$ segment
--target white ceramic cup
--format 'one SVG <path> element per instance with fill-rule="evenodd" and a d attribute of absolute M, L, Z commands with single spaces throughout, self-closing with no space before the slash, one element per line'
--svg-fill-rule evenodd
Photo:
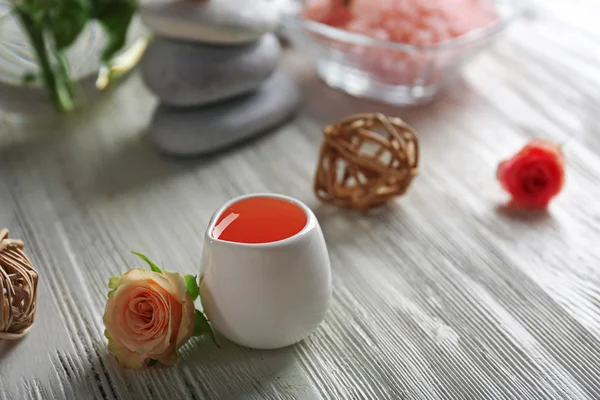
<path fill-rule="evenodd" d="M 314 213 L 303 203 L 287 196 L 272 194 L 253 194 L 236 198 L 223 205 L 213 216 L 206 233 L 200 274 L 202 301 L 206 314 L 217 330 L 228 339 L 240 345 L 257 349 L 274 349 L 288 346 L 300 341 L 310 334 L 323 321 L 331 300 L 332 291 L 331 272 L 327 248 L 320 226 Z M 221 214 L 235 203 L 251 197 L 267 197 L 280 199 L 291 202 L 304 211 L 308 220 L 305 226 L 297 235 L 276 242 L 253 244 L 230 242 L 217 239 L 213 236 L 213 230 Z"/>

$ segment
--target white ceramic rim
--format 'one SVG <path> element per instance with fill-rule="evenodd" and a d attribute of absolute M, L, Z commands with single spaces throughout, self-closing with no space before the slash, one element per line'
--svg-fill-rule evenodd
<path fill-rule="evenodd" d="M 254 193 L 236 197 L 223 204 L 214 214 L 209 224 L 206 234 L 207 239 L 215 243 L 218 243 L 253 248 L 261 248 L 276 247 L 287 244 L 290 244 L 299 240 L 308 234 L 317 224 L 316 216 L 308 206 L 299 200 L 289 196 L 273 193 Z M 213 236 L 212 232 L 215 227 L 216 222 L 223 212 L 230 206 L 242 200 L 250 198 L 256 198 L 259 197 L 274 198 L 291 202 L 303 210 L 307 218 L 306 224 L 301 231 L 292 236 L 278 241 L 262 243 L 244 243 L 221 240 Z"/>

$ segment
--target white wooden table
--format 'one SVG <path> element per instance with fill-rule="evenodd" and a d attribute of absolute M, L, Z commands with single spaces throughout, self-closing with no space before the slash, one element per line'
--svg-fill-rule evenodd
<path fill-rule="evenodd" d="M 283 67 L 294 72 L 305 93 L 305 104 L 296 120 L 272 133 L 236 149 L 211 158 L 183 162 L 160 157 L 146 139 L 146 129 L 154 102 L 136 75 L 110 97 L 87 112 L 61 120 L 21 120 L 3 115 L 0 124 L 0 225 L 26 241 L 26 251 L 41 272 L 38 317 L 31 334 L 19 342 L 0 342 L 0 399 L 344 399 L 600 399 L 600 30 L 598 1 L 589 0 L 544 2 L 467 69 L 463 80 L 436 103 L 414 109 L 397 109 L 356 100 L 324 87 L 303 57 L 288 52 Z M 204 229 L 214 209 L 235 195 L 268 190 L 297 197 L 313 208 L 321 221 L 330 250 L 334 279 L 334 299 L 328 318 L 314 335 L 296 346 L 276 351 L 252 351 L 225 342 L 221 350 L 202 340 L 192 340 L 182 351 L 184 358 L 180 366 L 135 372 L 122 370 L 105 350 L 102 317 L 109 277 L 139 263 L 129 251 L 142 251 L 167 266 L 185 273 L 197 273 Z M 362 215 L 318 204 L 310 188 L 323 125 L 362 110 L 401 116 L 419 131 L 422 150 L 421 173 L 406 196 L 373 214 Z M 572 137 L 565 150 L 568 161 L 568 181 L 563 193 L 546 213 L 516 213 L 501 206 L 507 198 L 494 178 L 496 164 L 535 136 L 560 142 Z"/>

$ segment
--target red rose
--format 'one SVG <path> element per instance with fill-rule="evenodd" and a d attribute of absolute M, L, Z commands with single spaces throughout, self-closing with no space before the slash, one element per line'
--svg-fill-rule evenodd
<path fill-rule="evenodd" d="M 550 200 L 560 192 L 563 186 L 565 178 L 564 168 L 565 160 L 560 147 L 556 144 L 538 139 L 534 139 L 512 158 L 499 164 L 497 172 L 497 178 L 504 188 L 511 194 L 516 205 L 528 208 L 546 208 Z"/>

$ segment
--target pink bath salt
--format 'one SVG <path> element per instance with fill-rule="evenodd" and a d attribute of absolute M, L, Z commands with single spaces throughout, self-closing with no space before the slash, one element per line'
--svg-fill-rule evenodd
<path fill-rule="evenodd" d="M 434 45 L 491 24 L 499 18 L 489 0 L 349 0 L 347 5 L 345 0 L 308 0 L 303 16 L 310 19 L 353 32 L 380 39 L 417 45 Z"/>
<path fill-rule="evenodd" d="M 343 28 L 354 19 L 351 8 L 345 5 L 344 0 L 308 0 L 304 12 L 305 18 L 311 19 L 335 27 Z"/>
<path fill-rule="evenodd" d="M 334 27 L 338 27 L 344 29 L 348 24 L 352 22 L 353 16 L 350 10 L 346 8 L 339 8 L 334 10 L 322 19 L 320 22 Z"/>
<path fill-rule="evenodd" d="M 367 36 L 375 38 L 381 40 L 390 40 L 389 32 L 384 28 L 375 24 L 371 23 L 370 21 L 355 19 L 349 23 L 345 26 L 346 30 L 354 33 L 358 33 Z"/>
<path fill-rule="evenodd" d="M 394 9 L 396 0 L 377 0 L 373 1 L 357 0 L 350 0 L 350 7 L 354 16 L 359 16 L 355 19 L 362 20 L 367 20 L 375 24 L 381 21 L 381 13 Z"/>
<path fill-rule="evenodd" d="M 304 18 L 320 22 L 332 11 L 332 2 L 327 0 L 308 0 L 304 9 L 303 14 Z"/>
<path fill-rule="evenodd" d="M 429 68 L 426 77 L 423 73 L 429 63 L 433 62 L 431 55 L 423 54 L 385 52 L 379 49 L 379 54 L 376 55 L 371 53 L 369 59 L 365 58 L 361 64 L 364 69 L 374 76 L 380 81 L 390 84 L 397 85 L 405 85 L 409 86 L 418 81 L 424 85 L 432 83 L 437 77 L 437 68 Z"/>

